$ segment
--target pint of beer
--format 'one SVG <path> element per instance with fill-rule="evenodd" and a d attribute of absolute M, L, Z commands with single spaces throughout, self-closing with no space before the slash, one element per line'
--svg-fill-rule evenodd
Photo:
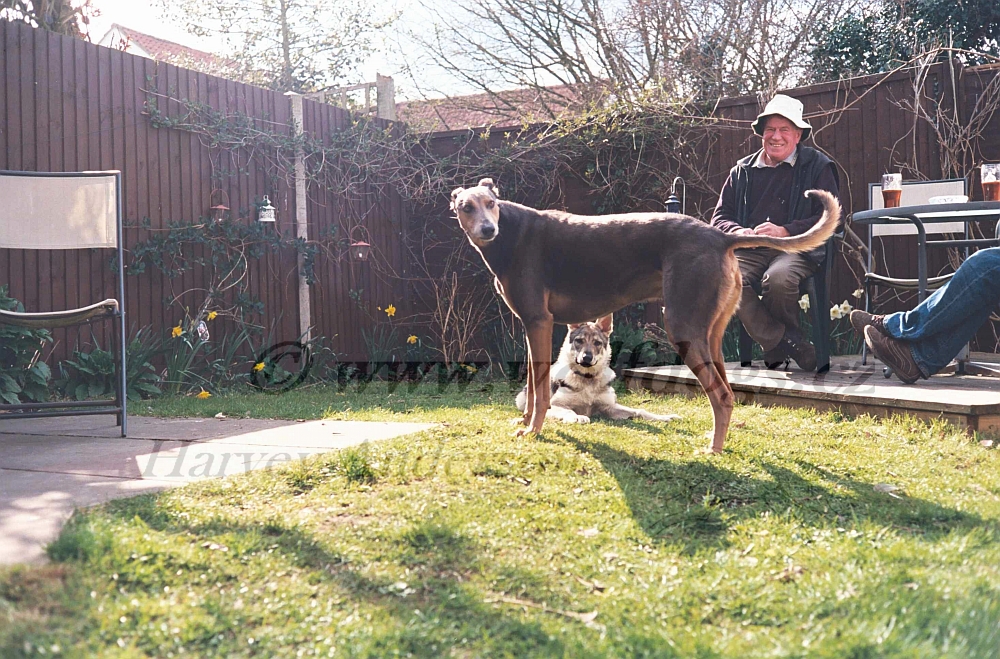
<path fill-rule="evenodd" d="M 899 172 L 892 174 L 883 174 L 881 189 L 883 197 L 883 204 L 884 208 L 895 208 L 900 206 L 902 176 Z"/>
<path fill-rule="evenodd" d="M 984 201 L 1000 201 L 1000 164 L 983 164 L 981 167 L 981 177 Z"/>

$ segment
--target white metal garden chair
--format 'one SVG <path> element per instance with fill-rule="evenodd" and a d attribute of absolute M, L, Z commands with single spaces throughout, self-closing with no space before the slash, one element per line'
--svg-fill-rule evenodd
<path fill-rule="evenodd" d="M 114 327 L 116 364 L 116 394 L 114 399 L 58 402 L 26 402 L 0 405 L 0 419 L 87 415 L 115 415 L 123 438 L 127 432 L 126 404 L 124 283 L 123 272 L 121 172 L 115 171 L 64 173 L 0 171 L 0 249 L 53 250 L 105 248 L 117 250 L 117 288 L 113 297 L 81 308 L 62 311 L 20 313 L 0 310 L 0 323 L 35 329 L 68 327 L 100 320 L 111 321 Z"/>

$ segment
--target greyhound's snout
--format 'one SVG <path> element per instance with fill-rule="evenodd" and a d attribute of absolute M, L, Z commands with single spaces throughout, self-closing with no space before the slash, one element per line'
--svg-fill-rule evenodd
<path fill-rule="evenodd" d="M 497 227 L 492 224 L 484 224 L 480 229 L 480 235 L 483 240 L 489 240 L 493 239 L 496 235 L 497 231 Z"/>
<path fill-rule="evenodd" d="M 594 359 L 593 352 L 588 351 L 579 356 L 579 363 L 584 366 L 589 366 L 593 364 Z"/>

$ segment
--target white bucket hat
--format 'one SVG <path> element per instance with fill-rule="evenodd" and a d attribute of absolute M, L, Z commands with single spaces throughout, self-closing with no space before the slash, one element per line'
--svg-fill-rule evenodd
<path fill-rule="evenodd" d="M 811 132 L 812 126 L 803 119 L 803 104 L 797 99 L 781 94 L 777 94 L 770 101 L 756 119 L 751 126 L 754 133 L 762 137 L 765 123 L 768 117 L 776 115 L 786 118 L 797 127 L 803 130 L 801 139 L 805 140 Z"/>

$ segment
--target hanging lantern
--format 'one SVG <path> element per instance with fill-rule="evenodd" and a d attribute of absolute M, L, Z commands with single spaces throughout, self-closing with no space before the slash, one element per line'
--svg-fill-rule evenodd
<path fill-rule="evenodd" d="M 271 204 L 269 198 L 265 195 L 262 202 L 258 206 L 258 221 L 264 223 L 272 223 L 276 222 L 276 209 Z"/>
<path fill-rule="evenodd" d="M 362 241 L 351 242 L 351 253 L 358 261 L 367 261 L 370 251 L 370 243 Z"/>
<path fill-rule="evenodd" d="M 671 192 L 665 203 L 667 212 L 676 213 L 683 213 L 686 209 L 686 185 L 682 177 L 678 176 L 672 181 Z M 677 195 L 677 188 L 679 182 L 681 186 L 681 199 Z"/>
<path fill-rule="evenodd" d="M 210 216 L 213 222 L 220 222 L 227 219 L 230 207 L 224 203 L 223 198 L 228 203 L 228 195 L 224 190 L 216 189 L 210 193 L 210 205 L 214 198 L 219 197 L 218 203 L 210 206 Z"/>

